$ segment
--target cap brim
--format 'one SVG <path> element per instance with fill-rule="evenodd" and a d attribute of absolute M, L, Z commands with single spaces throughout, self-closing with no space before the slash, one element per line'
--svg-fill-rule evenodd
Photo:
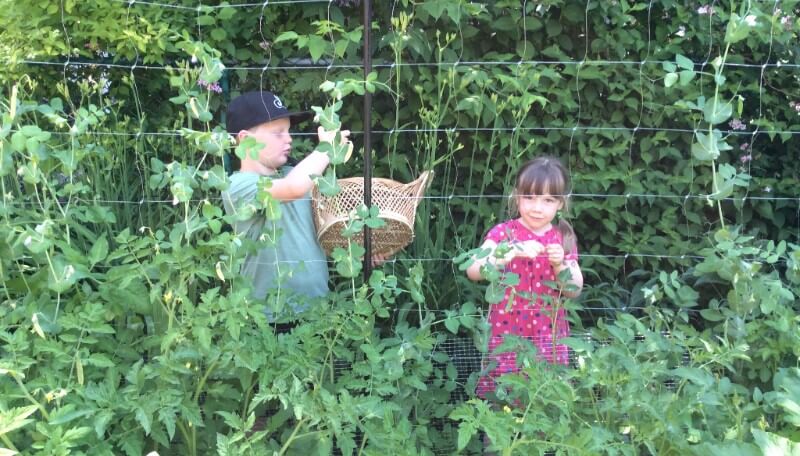
<path fill-rule="evenodd" d="M 295 112 L 288 115 L 292 124 L 294 124 L 308 120 L 310 120 L 313 116 L 313 111 L 302 111 L 300 112 Z"/>

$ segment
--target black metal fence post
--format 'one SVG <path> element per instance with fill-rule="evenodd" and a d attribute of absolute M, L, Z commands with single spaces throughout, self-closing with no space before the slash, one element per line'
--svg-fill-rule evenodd
<path fill-rule="evenodd" d="M 371 190 L 372 169 L 371 156 L 371 117 L 372 95 L 368 90 L 364 97 L 363 114 L 364 136 L 364 203 L 368 208 L 372 205 Z M 371 7 L 371 0 L 363 0 L 363 13 L 364 35 L 363 57 L 364 75 L 365 79 L 371 71 L 372 64 L 371 57 L 371 18 L 372 14 Z M 365 253 L 363 269 L 364 273 L 364 279 L 366 282 L 371 274 L 372 266 L 371 258 L 372 254 L 371 237 L 371 229 L 366 225 L 363 230 L 363 234 Z"/>

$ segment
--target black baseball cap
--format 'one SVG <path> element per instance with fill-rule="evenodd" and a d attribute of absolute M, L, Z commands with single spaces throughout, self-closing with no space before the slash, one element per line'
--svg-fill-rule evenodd
<path fill-rule="evenodd" d="M 244 93 L 232 100 L 228 105 L 226 123 L 228 132 L 235 135 L 242 130 L 254 127 L 263 123 L 287 117 L 294 123 L 307 119 L 312 114 L 308 111 L 290 112 L 284 105 L 280 98 L 271 92 L 265 91 L 253 91 Z"/>

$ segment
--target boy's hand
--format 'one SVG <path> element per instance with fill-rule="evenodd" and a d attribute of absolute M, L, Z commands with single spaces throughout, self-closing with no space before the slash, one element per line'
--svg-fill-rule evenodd
<path fill-rule="evenodd" d="M 348 148 L 344 158 L 344 162 L 347 162 L 350 158 L 352 154 L 354 147 L 351 141 L 349 141 L 350 130 L 340 130 L 341 136 L 341 144 L 347 144 Z M 318 137 L 320 142 L 327 142 L 332 143 L 335 139 L 337 131 L 329 131 L 325 130 L 322 126 L 318 126 Z"/>
<path fill-rule="evenodd" d="M 376 253 L 371 256 L 371 263 L 372 267 L 378 267 L 384 264 L 390 257 L 388 255 L 378 254 Z"/>
<path fill-rule="evenodd" d="M 562 244 L 555 243 L 557 244 L 548 244 L 545 248 L 547 253 L 548 259 L 552 267 L 556 269 L 562 266 L 564 262 L 565 254 Z"/>
<path fill-rule="evenodd" d="M 352 142 L 348 140 L 347 145 L 348 149 L 344 158 L 344 162 L 347 162 L 350 158 L 352 155 L 354 148 L 354 146 Z"/>

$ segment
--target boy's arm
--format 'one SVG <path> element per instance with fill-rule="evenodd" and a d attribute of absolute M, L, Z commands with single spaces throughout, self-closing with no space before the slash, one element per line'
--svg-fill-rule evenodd
<path fill-rule="evenodd" d="M 273 180 L 272 185 L 269 191 L 272 197 L 280 201 L 291 201 L 299 199 L 305 196 L 313 188 L 313 182 L 311 176 L 322 174 L 330 162 L 329 156 L 325 153 L 315 150 L 298 163 L 285 177 Z M 318 127 L 319 142 L 331 142 L 335 139 L 336 132 L 329 132 L 320 127 Z M 346 142 L 350 132 L 346 130 L 341 131 L 342 141 Z"/>

